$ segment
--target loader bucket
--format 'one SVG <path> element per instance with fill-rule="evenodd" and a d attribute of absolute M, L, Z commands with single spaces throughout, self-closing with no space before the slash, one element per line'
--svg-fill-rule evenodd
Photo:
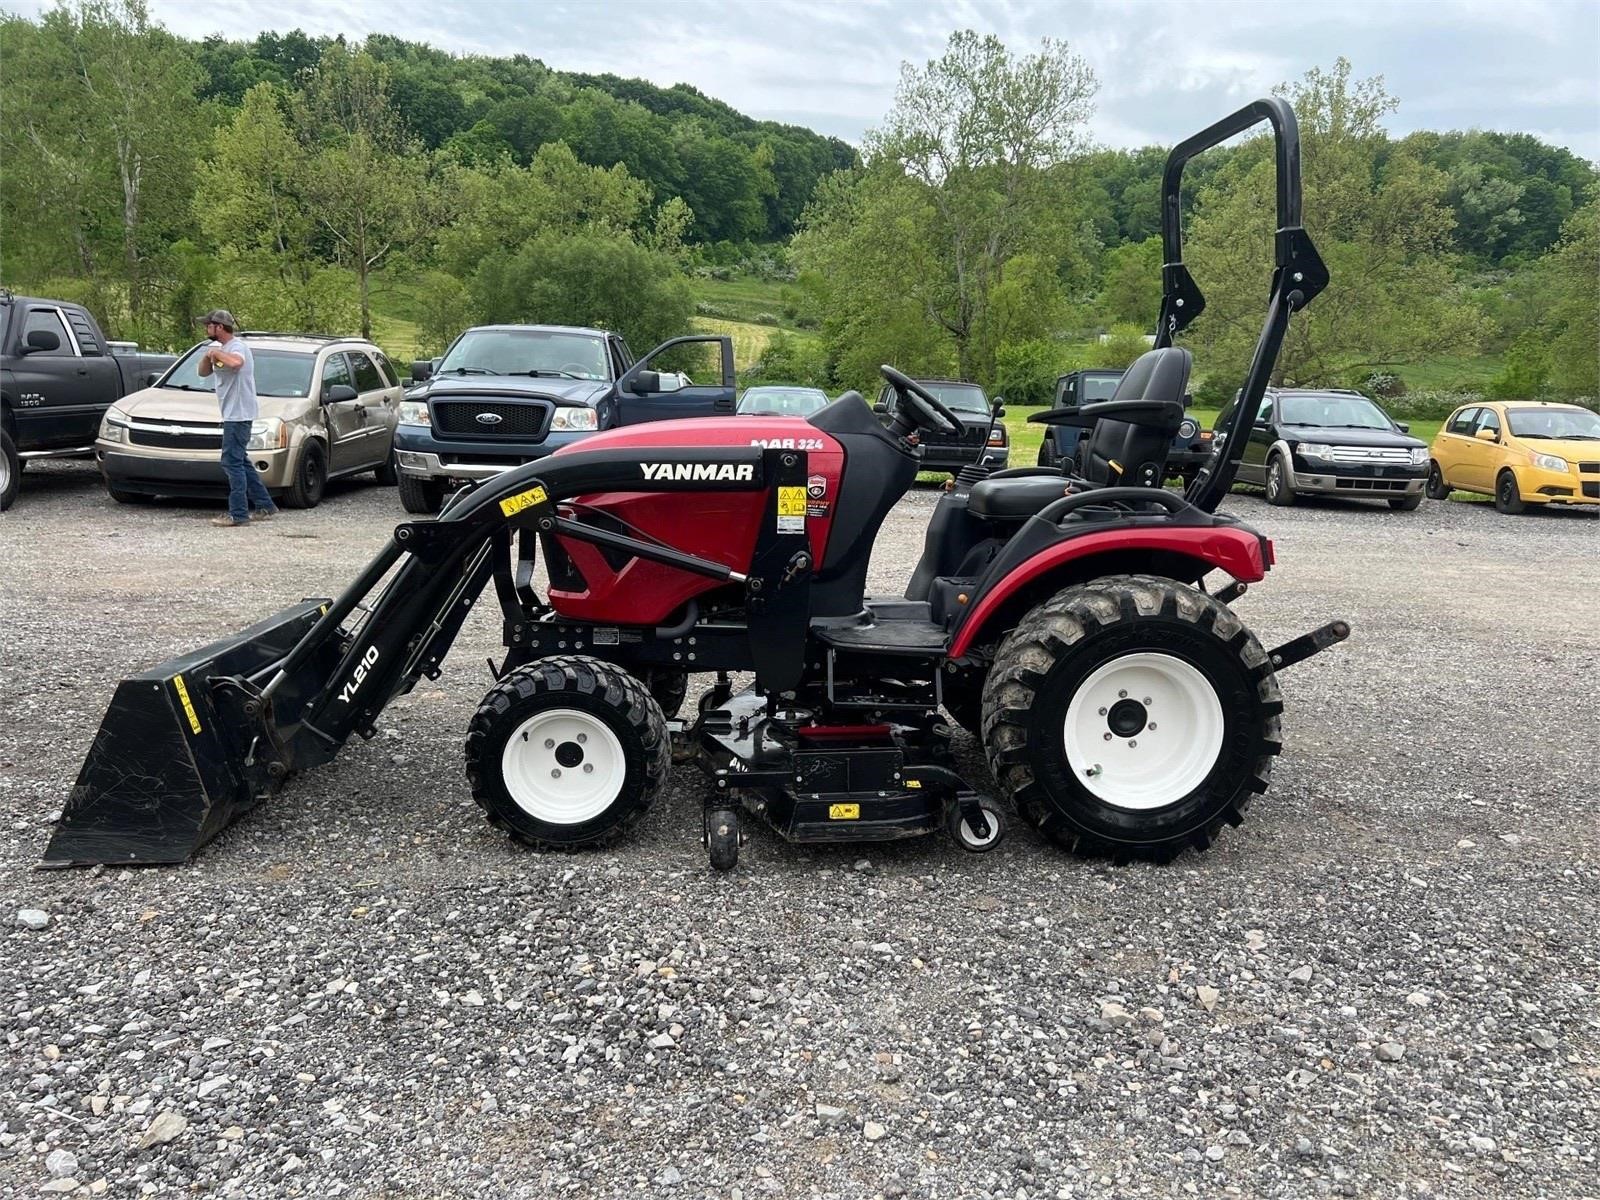
<path fill-rule="evenodd" d="M 218 694 L 209 682 L 217 677 L 257 677 L 274 670 L 328 606 L 326 601 L 307 599 L 233 636 L 120 681 L 46 850 L 43 865 L 53 867 L 98 864 L 165 864 L 182 862 L 282 781 L 283 767 L 252 755 L 261 724 L 244 720 L 239 705 Z"/>

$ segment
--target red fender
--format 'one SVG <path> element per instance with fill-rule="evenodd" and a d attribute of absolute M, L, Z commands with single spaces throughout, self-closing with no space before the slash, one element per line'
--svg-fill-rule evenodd
<path fill-rule="evenodd" d="M 1106 552 L 1165 551 L 1180 554 L 1226 572 L 1237 581 L 1252 583 L 1262 580 L 1271 561 L 1270 543 L 1258 533 L 1236 526 L 1208 527 L 1157 527 L 1108 530 L 1067 539 L 1038 553 L 983 594 L 958 627 L 948 657 L 955 660 L 970 651 L 987 622 L 1007 601 L 1032 582 L 1078 561 Z"/>

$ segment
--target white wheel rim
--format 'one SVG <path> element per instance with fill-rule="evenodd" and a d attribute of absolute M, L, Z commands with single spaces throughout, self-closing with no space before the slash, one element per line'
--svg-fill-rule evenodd
<path fill-rule="evenodd" d="M 1063 729 L 1067 764 L 1088 791 L 1107 805 L 1140 812 L 1174 803 L 1193 791 L 1214 768 L 1223 746 L 1224 716 L 1214 688 L 1202 672 L 1185 660 L 1162 653 L 1142 652 L 1124 655 L 1099 666 L 1078 688 L 1068 707 Z"/>
<path fill-rule="evenodd" d="M 963 817 L 960 822 L 960 838 L 964 846 L 981 849 L 993 844 L 1000 837 L 1000 825 L 996 814 L 984 812 L 989 831 L 988 836 L 979 839 L 968 821 Z"/>
<path fill-rule="evenodd" d="M 601 814 L 618 798 L 626 775 L 626 761 L 621 742 L 607 724 L 594 715 L 572 708 L 546 710 L 527 719 L 513 732 L 502 753 L 501 766 L 506 789 L 514 803 L 531 818 L 553 825 L 578 825 Z"/>

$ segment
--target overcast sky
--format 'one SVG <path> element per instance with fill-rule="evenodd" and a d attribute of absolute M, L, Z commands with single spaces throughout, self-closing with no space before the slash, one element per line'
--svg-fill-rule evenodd
<path fill-rule="evenodd" d="M 1328 0 L 1298 4 L 1275 0 L 880 0 L 387 0 L 148 0 L 155 19 L 185 37 L 251 38 L 263 29 L 361 37 L 383 31 L 457 52 L 496 55 L 525 53 L 555 68 L 642 77 L 662 86 L 684 81 L 754 117 L 793 122 L 855 142 L 888 111 L 902 60 L 920 64 L 939 53 L 952 29 L 997 33 L 1015 53 L 1029 52 L 1047 35 L 1065 39 L 1089 61 L 1101 84 L 1091 135 L 1111 146 L 1166 145 L 1313 66 L 1330 66 L 1339 54 L 1350 58 L 1357 77 L 1380 74 L 1401 104 L 1390 130 L 1479 128 L 1527 132 L 1600 161 L 1600 0 Z M 49 6 L 38 0 L 0 0 L 0 7 L 31 13 Z"/>

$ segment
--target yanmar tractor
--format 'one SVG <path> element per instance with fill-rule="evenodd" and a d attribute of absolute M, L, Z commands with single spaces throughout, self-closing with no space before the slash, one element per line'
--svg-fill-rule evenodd
<path fill-rule="evenodd" d="M 973 852 L 999 843 L 1007 801 L 1049 838 L 1079 851 L 1162 860 L 1208 843 L 1263 790 L 1281 744 L 1278 672 L 1348 634 L 1340 621 L 1268 652 L 1228 606 L 1273 563 L 1270 542 L 1232 517 L 1216 514 L 1291 316 L 1326 286 L 1327 274 L 1300 220 L 1299 139 L 1292 109 L 1274 98 L 1253 103 L 1175 148 L 1164 178 L 1165 292 L 1156 347 L 1132 364 L 1112 400 L 1035 417 L 1092 424 L 1085 479 L 1042 468 L 965 473 L 933 513 L 921 562 L 903 596 L 865 596 L 869 557 L 884 519 L 918 474 L 920 433 L 960 430 L 959 418 L 897 369 L 882 368 L 901 400 L 887 429 L 858 394 L 849 392 L 809 419 L 738 417 L 618 429 L 460 492 L 436 519 L 403 523 L 361 576 L 335 601 L 305 601 L 233 637 L 120 683 L 45 856 L 48 864 L 178 862 L 295 773 L 331 760 L 352 732 L 370 736 L 385 705 L 439 668 L 469 611 L 491 579 L 504 617 L 505 657 L 465 736 L 471 791 L 494 823 L 543 850 L 608 844 L 649 808 L 676 755 L 705 773 L 704 838 L 715 867 L 734 865 L 744 817 L 758 817 L 792 842 L 886 841 L 944 829 Z M 1277 258 L 1266 318 L 1226 448 L 1181 496 L 1163 489 L 1164 455 L 1182 418 L 1191 354 L 1170 344 L 1204 304 L 1181 259 L 1178 187 L 1190 157 L 1265 119 L 1276 132 Z M 941 707 L 983 741 L 1000 798 L 958 773 Z M 674 722 L 692 673 L 715 676 L 691 720 Z M 542 555 L 550 587 L 535 592 L 535 561 Z"/>

